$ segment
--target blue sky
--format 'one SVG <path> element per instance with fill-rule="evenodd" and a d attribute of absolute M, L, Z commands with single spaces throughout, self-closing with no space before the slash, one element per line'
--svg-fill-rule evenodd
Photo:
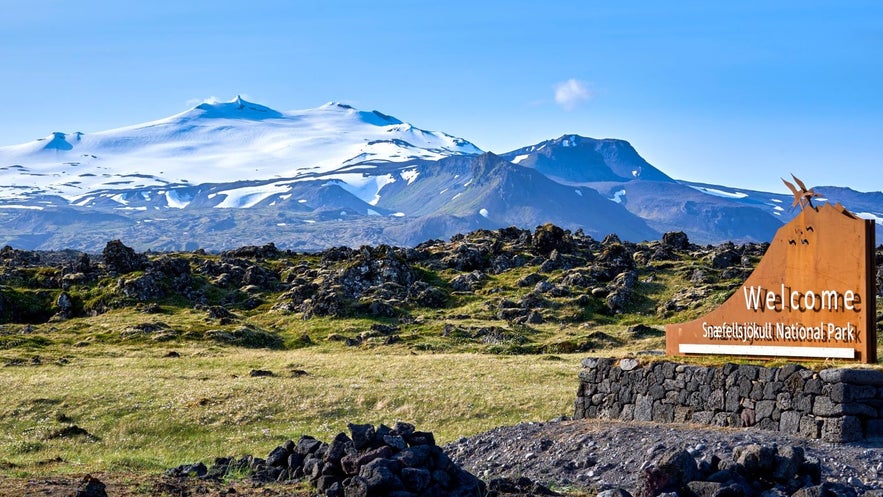
<path fill-rule="evenodd" d="M 568 133 L 629 140 L 647 160 L 675 178 L 786 192 L 778 178 L 793 172 L 810 184 L 847 186 L 863 191 L 883 190 L 883 3 L 878 0 L 811 1 L 668 2 L 522 1 L 493 2 L 337 1 L 176 1 L 132 2 L 44 0 L 37 5 L 21 0 L 1 0 L 0 5 L 0 145 L 18 144 L 58 131 L 99 131 L 169 116 L 212 96 L 226 101 L 238 95 L 283 111 L 314 107 L 335 99 L 365 110 L 379 110 L 426 129 L 441 130 L 469 139 L 484 149 L 500 153 Z"/>

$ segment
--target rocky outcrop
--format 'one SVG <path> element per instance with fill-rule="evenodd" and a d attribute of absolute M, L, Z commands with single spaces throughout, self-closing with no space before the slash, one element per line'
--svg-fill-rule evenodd
<path fill-rule="evenodd" d="M 547 224 L 532 231 L 513 228 L 477 231 L 455 236 L 448 242 L 432 240 L 411 248 L 390 247 L 332 248 L 317 254 L 298 254 L 277 249 L 273 244 L 245 247 L 220 253 L 140 254 L 117 239 L 107 244 L 100 258 L 73 251 L 38 253 L 5 248 L 0 251 L 0 282 L 7 297 L 0 295 L 0 321 L 41 322 L 98 314 L 128 305 L 159 312 L 160 304 L 200 308 L 223 307 L 232 313 L 252 310 L 266 303 L 272 312 L 300 314 L 304 319 L 325 316 L 359 316 L 409 321 L 416 309 L 440 309 L 468 294 L 487 296 L 487 319 L 499 318 L 515 325 L 580 321 L 594 313 L 615 314 L 632 312 L 640 301 L 641 282 L 653 282 L 656 273 L 673 261 L 688 258 L 697 265 L 691 268 L 694 284 L 657 305 L 657 313 L 663 317 L 701 305 L 720 280 L 744 278 L 763 246 L 750 245 L 703 248 L 691 244 L 682 233 L 666 234 L 661 241 L 628 243 L 611 234 L 600 242 L 580 231 L 572 232 Z M 491 297 L 502 289 L 494 285 L 509 281 L 506 273 L 517 269 L 520 273 L 514 284 L 531 292 L 517 298 L 514 306 Z M 45 294 L 18 292 L 18 288 L 49 290 Z M 229 324 L 234 320 L 216 316 L 220 324 Z M 565 313 L 556 310 L 570 307 L 574 309 Z"/>
<path fill-rule="evenodd" d="M 135 250 L 125 245 L 119 240 L 114 240 L 107 243 L 102 253 L 102 257 L 105 265 L 108 271 L 119 274 L 124 274 L 143 269 L 147 264 L 147 257 L 142 254 L 137 254 Z"/>

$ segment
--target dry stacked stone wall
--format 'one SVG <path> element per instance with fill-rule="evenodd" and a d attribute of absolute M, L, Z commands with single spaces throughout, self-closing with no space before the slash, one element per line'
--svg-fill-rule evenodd
<path fill-rule="evenodd" d="M 883 372 L 874 370 L 838 368 L 815 371 L 796 365 L 769 368 L 760 366 L 728 364 L 710 367 L 681 364 L 667 361 L 642 364 L 636 359 L 587 358 L 583 360 L 575 408 L 575 418 L 595 418 L 666 423 L 691 423 L 735 427 L 753 427 L 832 442 L 845 442 L 883 438 Z"/>

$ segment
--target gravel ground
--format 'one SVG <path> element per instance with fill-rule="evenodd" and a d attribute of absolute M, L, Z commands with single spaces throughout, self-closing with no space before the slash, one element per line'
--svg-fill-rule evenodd
<path fill-rule="evenodd" d="M 787 445 L 803 447 L 807 457 L 818 459 L 822 468 L 822 481 L 848 484 L 861 493 L 877 494 L 874 490 L 883 490 L 883 443 L 834 444 L 752 429 L 728 429 L 703 426 L 593 420 L 575 420 L 544 423 L 526 423 L 500 428 L 450 444 L 444 448 L 449 456 L 468 471 L 485 480 L 501 476 L 512 478 L 525 477 L 554 488 L 587 489 L 602 490 L 617 487 L 633 492 L 637 486 L 637 476 L 642 468 L 669 450 L 686 449 L 698 460 L 708 460 L 714 455 L 731 461 L 734 447 L 751 443 L 782 446 Z"/>

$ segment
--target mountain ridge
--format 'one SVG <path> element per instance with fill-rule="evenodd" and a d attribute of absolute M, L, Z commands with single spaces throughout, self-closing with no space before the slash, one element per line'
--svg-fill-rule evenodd
<path fill-rule="evenodd" d="M 263 242 L 311 250 L 365 243 L 417 244 L 428 238 L 447 238 L 463 230 L 514 226 L 530 229 L 547 222 L 600 237 L 612 232 L 631 242 L 655 238 L 666 231 L 684 231 L 698 243 L 767 241 L 793 214 L 790 195 L 676 180 L 646 161 L 625 139 L 598 139 L 569 134 L 500 154 L 483 151 L 469 141 L 441 131 L 427 131 L 379 111 L 364 111 L 334 101 L 312 109 L 282 112 L 238 97 L 226 102 L 206 102 L 167 118 L 95 133 L 53 133 L 40 140 L 0 148 L 0 243 L 18 245 L 26 249 L 98 249 L 109 239 L 124 237 L 139 250 L 175 250 L 187 246 L 217 250 Z M 864 217 L 883 223 L 883 192 L 864 193 L 840 187 L 818 187 L 829 202 L 841 202 Z"/>

